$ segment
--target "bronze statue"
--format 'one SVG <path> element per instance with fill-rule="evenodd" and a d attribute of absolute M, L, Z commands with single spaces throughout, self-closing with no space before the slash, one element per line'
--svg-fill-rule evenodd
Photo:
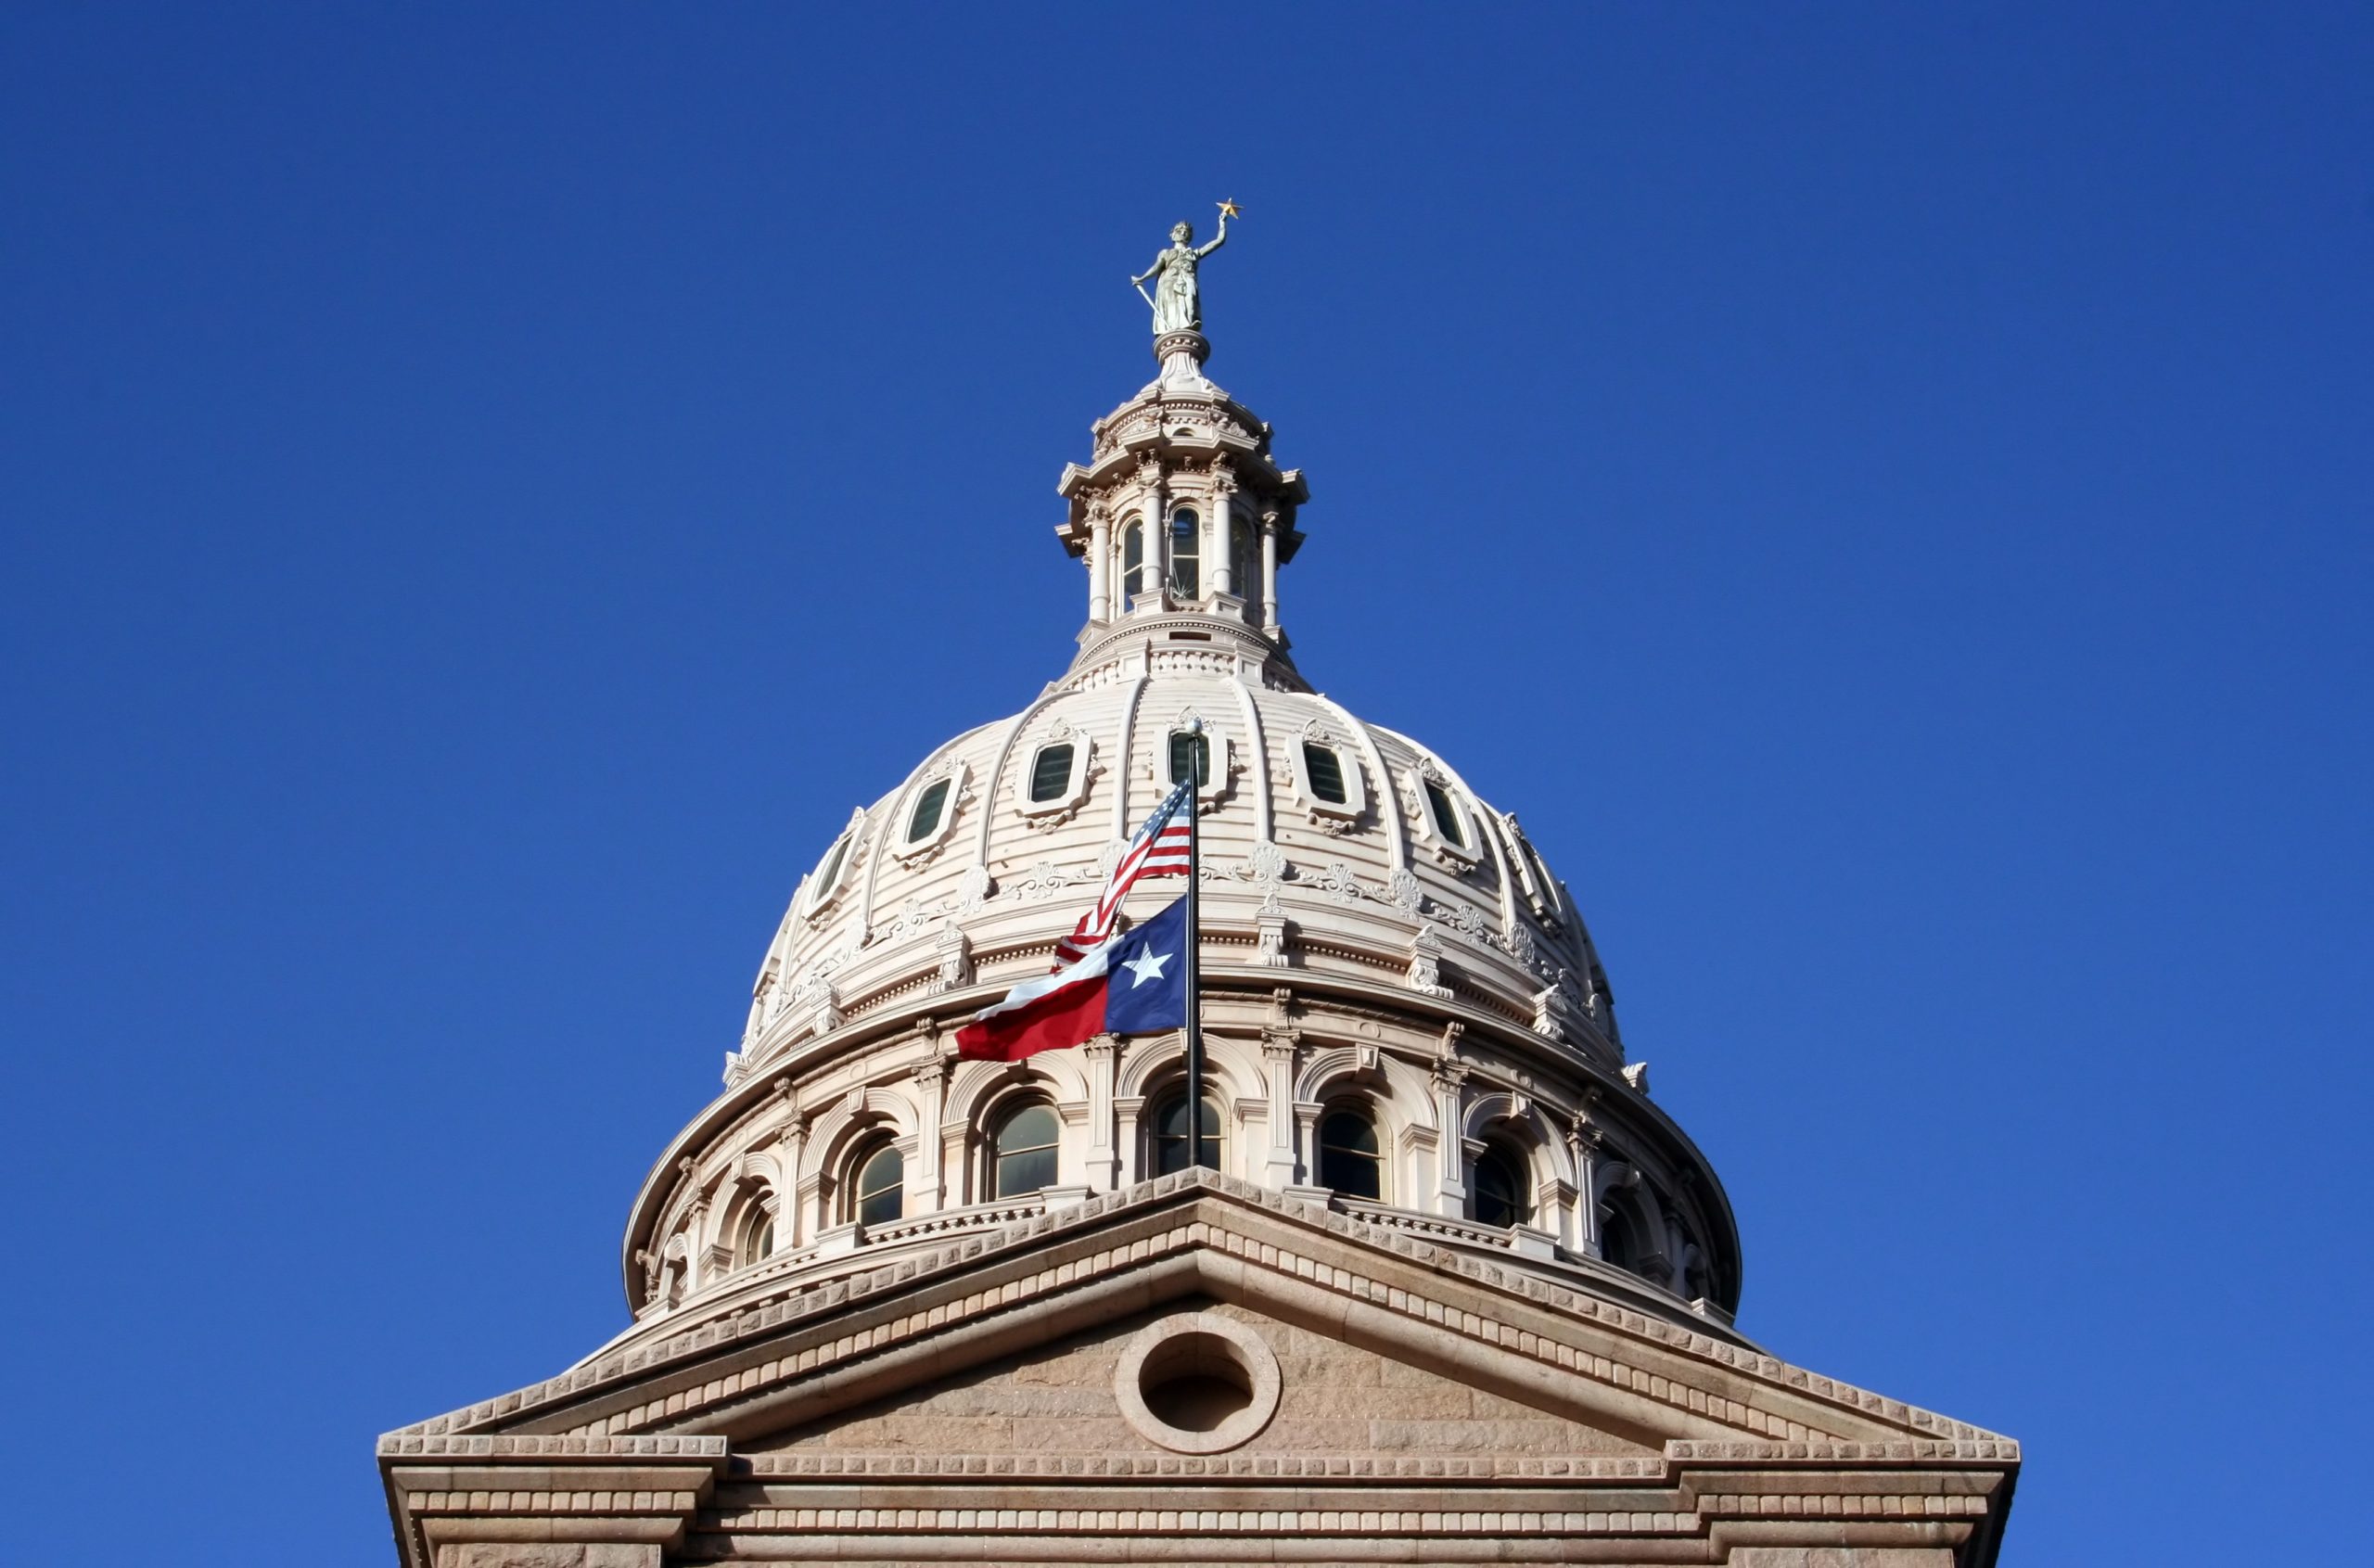
<path fill-rule="evenodd" d="M 1171 229 L 1171 245 L 1158 254 L 1149 270 L 1130 279 L 1153 309 L 1153 330 L 1155 335 L 1201 330 L 1200 298 L 1197 278 L 1197 263 L 1226 242 L 1229 217 L 1239 214 L 1233 201 L 1221 202 L 1218 235 L 1202 248 L 1194 247 L 1193 224 L 1181 221 Z M 1142 286 L 1150 279 L 1158 279 L 1151 295 Z"/>

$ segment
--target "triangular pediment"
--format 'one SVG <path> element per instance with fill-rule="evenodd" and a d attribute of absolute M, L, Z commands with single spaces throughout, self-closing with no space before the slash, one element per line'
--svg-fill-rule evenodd
<path fill-rule="evenodd" d="M 795 1447 L 874 1412 L 916 1409 L 1101 1345 L 1118 1326 L 1205 1302 L 1268 1326 L 1314 1366 L 1322 1344 L 1418 1387 L 1455 1387 L 1483 1397 L 1465 1420 L 1554 1421 L 1560 1446 L 1579 1456 L 1741 1441 L 1863 1446 L 2000 1444 L 2007 1459 L 2017 1447 L 1991 1434 L 1816 1376 L 1729 1339 L 1643 1313 L 1582 1288 L 1491 1263 L 1210 1171 L 1190 1171 L 758 1305 L 671 1335 L 652 1334 L 552 1381 L 394 1434 L 724 1435 L 736 1446 Z"/>
<path fill-rule="evenodd" d="M 1168 1430 L 1174 1419 L 1196 1423 L 1190 1431 L 1208 1432 L 1239 1409 L 1257 1418 L 1244 1440 L 1226 1443 L 1224 1450 L 1250 1460 L 1317 1454 L 1386 1461 L 1425 1457 L 1538 1455 L 1654 1457 L 1658 1448 L 1460 1380 L 1449 1369 L 1424 1366 L 1244 1307 L 1191 1294 L 1078 1332 L 1065 1339 L 913 1385 L 874 1402 L 735 1445 L 766 1473 L 768 1458 L 868 1459 L 952 1454 L 1024 1457 L 1077 1472 L 1082 1460 L 1141 1469 L 1181 1450 Z M 1213 1388 L 1218 1406 L 1196 1407 L 1189 1391 L 1175 1405 L 1126 1398 L 1125 1386 L 1144 1389 L 1142 1346 L 1172 1345 L 1214 1319 L 1255 1338 L 1277 1372 L 1266 1399 L 1257 1403 L 1249 1379 L 1194 1379 Z"/>
<path fill-rule="evenodd" d="M 1505 1266 L 1210 1172 L 1196 1170 L 810 1285 L 740 1289 L 696 1301 L 558 1378 L 381 1438 L 379 1461 L 408 1562 L 514 1562 L 509 1543 L 561 1539 L 637 1544 L 635 1562 L 845 1556 L 882 1563 L 977 1556 L 992 1537 L 999 1560 L 1027 1564 L 1119 1560 L 1192 1515 L 1238 1561 L 1287 1538 L 1306 1561 L 1576 1561 L 1737 1562 L 1732 1547 L 1860 1541 L 1976 1568 L 1991 1562 L 2020 1454 L 2016 1443 L 1797 1370 L 1730 1337 L 1637 1309 L 1584 1270 Z M 1195 1337 L 1217 1336 L 1244 1353 L 1232 1389 L 1177 1388 L 1179 1367 L 1210 1367 Z"/>

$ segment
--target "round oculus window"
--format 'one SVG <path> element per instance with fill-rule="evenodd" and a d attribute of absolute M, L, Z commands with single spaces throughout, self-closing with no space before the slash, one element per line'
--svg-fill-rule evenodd
<path fill-rule="evenodd" d="M 1281 1385 L 1277 1358 L 1265 1341 L 1246 1326 L 1212 1311 L 1175 1314 L 1147 1326 L 1129 1342 L 1117 1371 L 1116 1393 L 1125 1420 L 1142 1436 L 1160 1447 L 1181 1453 L 1211 1454 L 1237 1447 L 1259 1434 L 1276 1413 Z"/>

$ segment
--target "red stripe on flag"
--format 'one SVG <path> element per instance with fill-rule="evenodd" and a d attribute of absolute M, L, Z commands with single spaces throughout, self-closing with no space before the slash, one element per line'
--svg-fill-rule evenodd
<path fill-rule="evenodd" d="M 1123 855 L 1094 906 L 1080 917 L 1073 931 L 1056 944 L 1054 969 L 1060 969 L 1103 943 L 1108 937 L 1127 893 L 1143 877 L 1185 874 L 1190 869 L 1192 826 L 1182 823 L 1163 828 L 1151 839 L 1140 839 Z"/>
<path fill-rule="evenodd" d="M 960 1057 L 973 1060 L 1018 1061 L 1042 1051 L 1079 1046 L 1104 1030 L 1107 983 L 1102 975 L 1090 980 L 1062 987 L 1015 1008 L 968 1023 L 959 1029 L 956 1037 Z"/>

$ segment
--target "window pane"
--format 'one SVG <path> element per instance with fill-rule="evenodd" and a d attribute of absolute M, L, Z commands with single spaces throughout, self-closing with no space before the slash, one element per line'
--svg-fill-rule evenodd
<path fill-rule="evenodd" d="M 1319 1183 L 1353 1197 L 1375 1200 L 1382 1196 L 1382 1167 L 1375 1129 L 1367 1117 L 1358 1111 L 1338 1110 L 1322 1116 L 1319 1130 Z"/>
<path fill-rule="evenodd" d="M 1047 1149 L 998 1157 L 995 1196 L 1001 1198 L 1027 1195 L 1053 1184 L 1056 1177 L 1056 1157 L 1054 1150 Z"/>
<path fill-rule="evenodd" d="M 1156 1115 L 1155 1142 L 1155 1175 L 1166 1175 L 1186 1168 L 1189 1164 L 1186 1102 L 1183 1094 L 1168 1102 Z M 1199 1141 L 1202 1157 L 1200 1163 L 1214 1169 L 1219 1168 L 1219 1117 L 1217 1106 L 1208 1099 L 1203 1102 Z"/>
<path fill-rule="evenodd" d="M 818 900 L 829 895 L 836 886 L 840 870 L 849 847 L 849 839 L 845 836 L 834 845 L 817 873 L 811 896 Z"/>
<path fill-rule="evenodd" d="M 1197 514 L 1191 509 L 1181 509 L 1173 516 L 1171 543 L 1171 591 L 1178 595 L 1193 598 L 1199 595 L 1200 528 Z"/>
<path fill-rule="evenodd" d="M 1602 1251 L 1604 1261 L 1630 1270 L 1635 1268 L 1638 1260 L 1638 1247 L 1629 1219 L 1622 1208 L 1614 1208 L 1603 1219 L 1601 1231 Z"/>
<path fill-rule="evenodd" d="M 1446 791 L 1432 779 L 1424 782 L 1424 789 L 1436 829 L 1443 838 L 1456 848 L 1466 848 L 1467 843 L 1461 816 Z"/>
<path fill-rule="evenodd" d="M 1174 733 L 1169 739 L 1169 780 L 1175 784 L 1185 781 L 1192 775 L 1200 789 L 1210 782 L 1208 737 L 1197 733 Z"/>
<path fill-rule="evenodd" d="M 1237 595 L 1250 602 L 1257 599 L 1259 593 L 1257 553 L 1255 548 L 1255 535 L 1250 524 L 1240 517 L 1232 520 L 1231 528 L 1231 559 L 1232 589 Z"/>
<path fill-rule="evenodd" d="M 1133 592 L 1138 589 L 1137 575 L 1144 561 L 1144 536 L 1140 519 L 1133 516 L 1123 525 L 1123 567 L 1127 586 Z"/>
<path fill-rule="evenodd" d="M 1315 799 L 1333 804 L 1346 804 L 1347 797 L 1340 759 L 1332 747 L 1306 742 L 1303 747 L 1306 780 Z"/>
<path fill-rule="evenodd" d="M 774 1229 L 772 1217 L 769 1217 L 761 1218 L 752 1230 L 743 1260 L 746 1264 L 754 1263 L 771 1256 L 773 1250 Z"/>
<path fill-rule="evenodd" d="M 910 843 L 919 842 L 927 838 L 938 830 L 951 785 L 951 780 L 942 778 L 929 785 L 918 798 L 912 815 L 907 837 Z"/>
<path fill-rule="evenodd" d="M 1512 1154 L 1498 1148 L 1489 1148 L 1477 1158 L 1474 1174 L 1474 1217 L 1484 1225 L 1507 1226 L 1526 1222 L 1531 1217 L 1522 1165 Z"/>
<path fill-rule="evenodd" d="M 1521 837 L 1518 841 L 1539 898 L 1545 907 L 1555 908 L 1558 901 L 1556 890 L 1543 860 L 1529 841 Z"/>
<path fill-rule="evenodd" d="M 1338 1110 L 1328 1114 L 1321 1121 L 1320 1132 L 1321 1144 L 1372 1155 L 1376 1154 L 1378 1147 L 1373 1125 L 1360 1112 L 1349 1110 Z"/>
<path fill-rule="evenodd" d="M 903 1210 L 903 1158 L 895 1147 L 883 1147 L 869 1157 L 861 1168 L 857 1181 L 856 1219 L 866 1225 L 887 1224 L 900 1217 Z"/>
<path fill-rule="evenodd" d="M 1057 1119 L 1052 1109 L 1041 1104 L 1023 1107 L 1002 1122 L 993 1141 L 995 1151 L 994 1196 L 1004 1197 L 1026 1194 L 1053 1184 L 1056 1178 Z"/>
<path fill-rule="evenodd" d="M 1058 1118 L 1050 1107 L 1033 1104 L 1017 1110 L 1002 1123 L 996 1141 L 1000 1152 L 1013 1152 L 1052 1146 L 1057 1141 Z"/>
<path fill-rule="evenodd" d="M 1029 786 L 1029 798 L 1032 803 L 1042 803 L 1063 798 L 1068 791 L 1075 748 L 1070 743 L 1060 743 L 1041 747 L 1034 759 Z"/>

